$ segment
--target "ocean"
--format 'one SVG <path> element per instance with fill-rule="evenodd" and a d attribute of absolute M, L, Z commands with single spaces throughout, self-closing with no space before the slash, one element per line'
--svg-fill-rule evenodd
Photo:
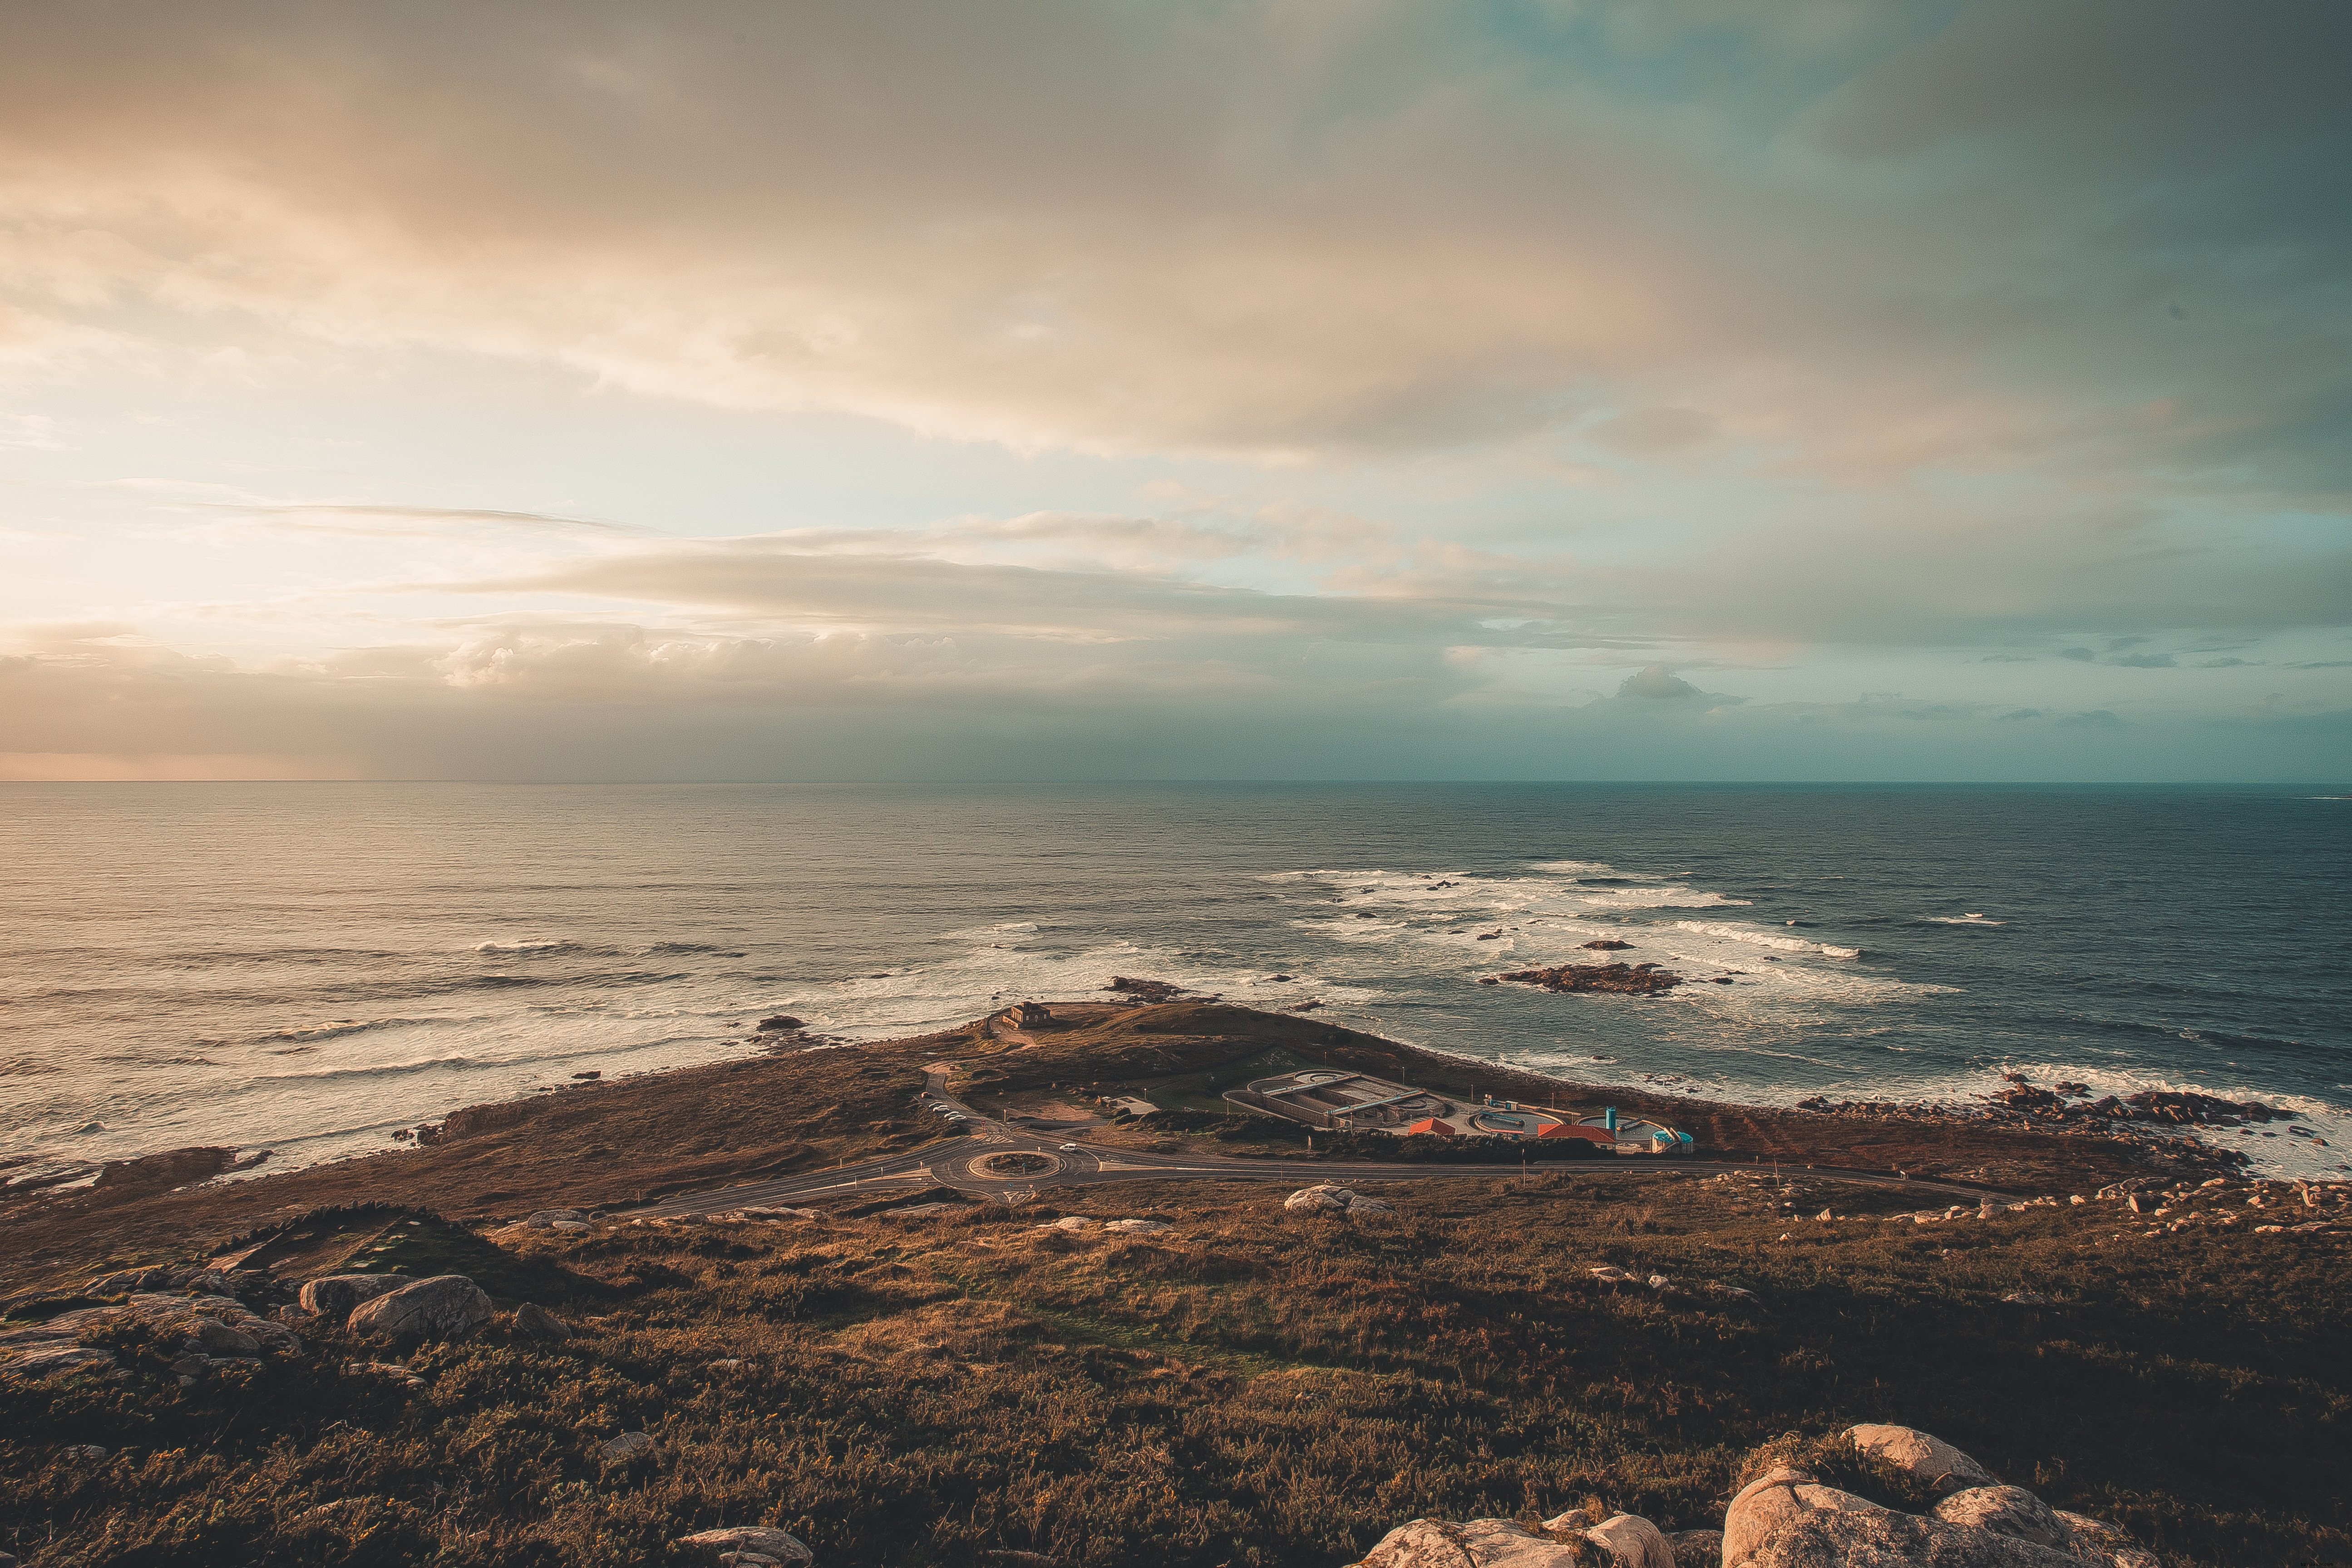
<path fill-rule="evenodd" d="M 2269 1173 L 2344 1179 L 2352 1128 L 2352 803 L 2294 790 L 1871 785 L 589 785 L 7 784 L 0 795 L 0 1153 L 89 1161 L 195 1143 L 274 1151 L 270 1169 L 390 1150 L 394 1130 L 597 1071 L 608 1079 L 761 1050 L 750 1028 L 777 1012 L 850 1043 L 935 1028 L 1014 1000 L 1097 994 L 1114 973 L 1155 978 L 1268 1008 L 1319 1000 L 1323 1016 L 1421 1046 L 1591 1080 L 1780 1104 L 1811 1097 L 1967 1102 L 2014 1070 L 2109 1091 L 2190 1088 L 2295 1107 L 2326 1145 L 2273 1126 L 2225 1137 Z M 1691 981 L 1661 997 L 1562 995 L 1477 982 L 1500 971 L 1603 957 L 1582 945 L 1605 939 Z"/>

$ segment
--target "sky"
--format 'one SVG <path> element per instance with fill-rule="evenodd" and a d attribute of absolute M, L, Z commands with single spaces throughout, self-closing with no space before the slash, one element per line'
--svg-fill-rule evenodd
<path fill-rule="evenodd" d="M 1001 0 L 993 5 L 14 3 L 0 13 L 0 779 L 1712 778 L 2352 781 L 2352 7 L 2328 3 L 1458 0 Z"/>

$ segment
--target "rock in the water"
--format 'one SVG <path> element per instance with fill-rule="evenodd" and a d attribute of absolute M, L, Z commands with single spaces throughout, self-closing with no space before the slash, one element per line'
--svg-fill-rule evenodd
<path fill-rule="evenodd" d="M 622 1433 L 601 1445 L 598 1451 L 601 1458 L 607 1462 L 626 1461 L 649 1451 L 654 1446 L 651 1437 L 642 1431 Z"/>
<path fill-rule="evenodd" d="M 1582 1554 L 1574 1543 L 1548 1541 L 1507 1520 L 1483 1518 L 1460 1524 L 1419 1518 L 1397 1528 L 1378 1542 L 1356 1568 L 1580 1568 Z"/>
<path fill-rule="evenodd" d="M 318 1278 L 304 1282 L 298 1300 L 305 1310 L 331 1317 L 347 1318 L 353 1309 L 383 1294 L 415 1282 L 415 1276 L 348 1274 Z"/>
<path fill-rule="evenodd" d="M 534 1212 L 522 1223 L 531 1228 L 548 1228 L 559 1222 L 586 1223 L 588 1216 L 584 1212 L 574 1209 L 551 1209 Z"/>
<path fill-rule="evenodd" d="M 490 1299 L 468 1277 L 446 1274 L 415 1281 L 365 1302 L 352 1312 L 347 1321 L 352 1331 L 409 1338 L 457 1338 L 468 1334 L 490 1320 L 494 1310 Z"/>
<path fill-rule="evenodd" d="M 1950 1444 L 1906 1426 L 1857 1425 L 1847 1432 L 1861 1452 L 1901 1470 L 1941 1493 L 1996 1484 L 1995 1478 L 1971 1458 Z"/>
<path fill-rule="evenodd" d="M 1675 1552 L 1664 1534 L 1647 1519 L 1628 1513 L 1619 1513 L 1583 1531 L 1584 1538 L 1603 1550 L 1614 1568 L 1677 1568 Z"/>
<path fill-rule="evenodd" d="M 744 1554 L 751 1554 L 779 1564 L 812 1563 L 814 1555 L 801 1541 L 782 1530 L 765 1526 L 746 1526 L 708 1530 L 681 1539 L 677 1543 L 719 1554 L 736 1554 L 740 1564 Z"/>
<path fill-rule="evenodd" d="M 535 1338 L 548 1340 L 562 1340 L 569 1338 L 573 1331 L 570 1324 L 538 1304 L 526 1302 L 516 1310 L 515 1323 L 518 1330 Z"/>
<path fill-rule="evenodd" d="M 1695 1530 L 1671 1533 L 1666 1537 L 1677 1568 L 1718 1568 L 1722 1562 L 1723 1531 L 1709 1530 Z"/>
<path fill-rule="evenodd" d="M 2071 1546 L 2071 1531 L 2048 1505 L 2030 1491 L 2012 1486 L 1976 1487 L 1944 1498 L 1933 1509 L 1933 1516 L 1948 1522 L 1969 1525 L 2042 1545 L 2063 1548 Z"/>
<path fill-rule="evenodd" d="M 1568 964 L 1508 973 L 1496 977 L 1501 981 L 1529 984 L 1558 993 L 1584 994 L 1656 994 L 1669 990 L 1682 983 L 1682 976 L 1648 963 L 1633 965 L 1619 962 L 1599 964 Z"/>

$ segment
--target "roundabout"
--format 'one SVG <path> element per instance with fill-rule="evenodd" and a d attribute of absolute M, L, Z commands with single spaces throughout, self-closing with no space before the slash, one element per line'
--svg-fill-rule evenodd
<path fill-rule="evenodd" d="M 973 1176 L 1001 1180 L 1040 1177 L 1060 1171 L 1063 1163 L 1054 1155 L 1034 1150 L 988 1153 L 972 1158 L 967 1163 L 967 1168 Z"/>

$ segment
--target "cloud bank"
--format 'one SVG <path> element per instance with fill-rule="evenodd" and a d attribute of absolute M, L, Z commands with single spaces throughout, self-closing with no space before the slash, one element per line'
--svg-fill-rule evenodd
<path fill-rule="evenodd" d="M 1811 0 L 1761 13 L 1713 1 L 782 7 L 695 2 L 651 11 L 545 6 L 16 5 L 0 24 L 0 458 L 14 465 L 0 542 L 36 563 L 0 612 L 21 627 L 0 674 L 0 772 L 223 770 L 533 775 L 1383 772 L 1789 776 L 1814 765 L 1876 776 L 2317 776 L 2350 763 L 2342 668 L 2352 584 L 2352 117 L 2336 74 L 2352 42 L 2343 7 L 2061 1 L 1898 6 Z M 1004 447 L 1033 467 L 921 521 L 787 506 L 752 529 L 598 500 L 500 452 L 290 476 L 276 443 L 311 388 L 426 403 L 483 374 L 553 375 L 569 393 L 795 430 L 871 423 L 914 465 L 958 444 Z M 162 390 L 258 408 L 206 472 L 155 477 L 149 420 L 61 413 L 68 401 L 130 409 Z M 1030 737 L 1024 762 L 969 750 L 989 732 Z"/>

